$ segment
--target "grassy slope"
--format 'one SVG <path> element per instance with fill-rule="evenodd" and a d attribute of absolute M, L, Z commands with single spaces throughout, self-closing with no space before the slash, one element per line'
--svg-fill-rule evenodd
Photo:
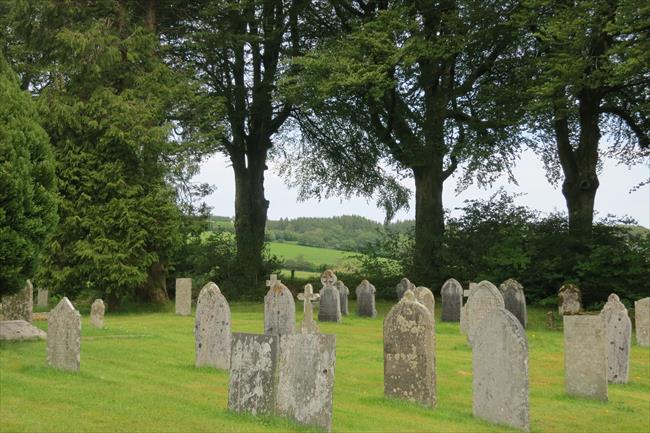
<path fill-rule="evenodd" d="M 271 253 L 285 259 L 295 259 L 302 255 L 307 261 L 317 265 L 326 264 L 333 265 L 340 261 L 345 259 L 354 253 L 331 249 L 305 246 L 290 243 L 270 242 L 268 244 Z"/>
<path fill-rule="evenodd" d="M 283 419 L 234 415 L 227 412 L 227 372 L 194 368 L 193 318 L 175 316 L 170 312 L 106 316 L 106 330 L 91 329 L 87 316 L 83 318 L 82 367 L 78 374 L 65 373 L 45 368 L 45 342 L 0 344 L 0 431 L 167 431 L 239 431 L 310 431 Z M 391 305 L 379 303 L 379 318 L 373 320 L 347 316 L 342 324 L 320 324 L 321 332 L 337 334 L 337 356 L 334 398 L 334 431 L 410 431 L 468 432 L 513 431 L 472 417 L 471 380 L 471 352 L 455 324 L 437 322 L 437 369 L 438 407 L 434 410 L 383 398 L 382 320 Z M 564 392 L 563 377 L 562 332 L 543 329 L 544 311 L 531 308 L 528 335 L 530 349 L 531 427 L 534 432 L 648 431 L 650 416 L 650 349 L 632 346 L 630 384 L 609 386 L 609 404 L 567 397 Z M 232 306 L 233 331 L 259 332 L 263 329 L 263 305 L 238 303 Z"/>

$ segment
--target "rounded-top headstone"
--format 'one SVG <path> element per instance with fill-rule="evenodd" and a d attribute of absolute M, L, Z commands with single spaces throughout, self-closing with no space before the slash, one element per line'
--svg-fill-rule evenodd
<path fill-rule="evenodd" d="M 334 284 L 336 276 L 331 284 L 327 284 L 319 291 L 320 297 L 318 319 L 319 321 L 330 322 L 341 322 L 341 296 L 338 290 Z"/>
<path fill-rule="evenodd" d="M 435 299 L 433 294 L 429 288 L 422 286 L 417 286 L 413 291 L 414 294 L 418 302 L 419 302 L 426 306 L 431 313 L 432 317 L 435 317 Z"/>
<path fill-rule="evenodd" d="M 607 302 L 599 314 L 603 320 L 605 328 L 607 343 L 608 373 L 608 383 L 627 383 L 629 375 L 629 360 L 631 341 L 631 335 L 632 325 L 627 310 L 616 294 L 610 294 Z"/>
<path fill-rule="evenodd" d="M 468 341 L 472 343 L 474 334 L 485 317 L 490 311 L 500 307 L 504 309 L 504 301 L 500 292 L 491 282 L 484 280 L 479 283 L 471 294 L 467 302 L 467 321 Z"/>
<path fill-rule="evenodd" d="M 559 298 L 558 305 L 559 315 L 565 315 L 578 314 L 581 309 L 581 290 L 574 284 L 563 284 L 558 293 Z"/>
<path fill-rule="evenodd" d="M 499 288 L 504 299 L 505 308 L 513 314 L 520 322 L 525 329 L 527 325 L 527 312 L 525 295 L 523 290 L 523 286 L 517 281 L 511 278 L 502 283 Z"/>
<path fill-rule="evenodd" d="M 637 344 L 641 346 L 650 346 L 650 297 L 647 297 L 634 302 L 635 310 L 635 316 L 636 332 Z"/>
<path fill-rule="evenodd" d="M 195 324 L 195 346 L 196 358 L 195 363 L 196 367 L 208 366 L 220 369 L 228 370 L 230 366 L 231 340 L 231 312 L 227 301 L 215 283 L 209 282 L 201 289 L 197 301 Z"/>
<path fill-rule="evenodd" d="M 274 334 L 279 335 L 295 333 L 295 304 L 293 296 L 288 288 L 280 282 L 276 280 L 271 286 L 264 299 L 264 306 L 265 334 Z"/>
<path fill-rule="evenodd" d="M 453 278 L 449 278 L 443 285 L 441 289 L 442 312 L 441 319 L 443 321 L 452 322 L 456 322 L 460 321 L 460 317 L 462 305 L 462 300 L 463 290 L 461 284 Z"/>
<path fill-rule="evenodd" d="M 52 367 L 65 370 L 78 371 L 80 366 L 81 315 L 74 307 L 67 297 L 63 297 L 56 307 L 51 310 L 48 316 L 47 349 L 47 364 Z"/>
<path fill-rule="evenodd" d="M 375 297 L 376 289 L 369 281 L 364 279 L 355 290 L 357 302 L 357 312 L 359 316 L 366 317 L 376 317 L 377 313 L 375 305 Z"/>
<path fill-rule="evenodd" d="M 102 299 L 96 299 L 91 306 L 91 310 L 90 317 L 92 325 L 98 328 L 103 328 L 104 324 L 105 305 Z"/>
<path fill-rule="evenodd" d="M 401 299 L 404 294 L 407 290 L 413 290 L 416 288 L 414 284 L 407 278 L 402 278 L 398 284 L 396 286 L 396 292 L 399 300 L 400 299 Z"/>

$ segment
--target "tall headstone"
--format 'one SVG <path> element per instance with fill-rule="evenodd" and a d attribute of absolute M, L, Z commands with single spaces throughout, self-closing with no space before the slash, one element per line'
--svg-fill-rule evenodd
<path fill-rule="evenodd" d="M 103 328 L 104 326 L 105 305 L 102 299 L 97 299 L 92 303 L 91 308 L 90 319 L 93 326 L 97 328 Z"/>
<path fill-rule="evenodd" d="M 581 290 L 574 284 L 564 284 L 560 289 L 558 293 L 558 310 L 560 315 L 567 315 L 578 314 L 581 310 Z"/>
<path fill-rule="evenodd" d="M 419 403 L 434 408 L 436 404 L 435 340 L 435 327 L 433 318 L 429 310 L 417 301 L 412 291 L 407 289 L 402 298 L 390 311 L 386 317 L 383 324 L 384 346 L 384 395 Z"/>
<path fill-rule="evenodd" d="M 177 315 L 187 316 L 191 314 L 192 285 L 192 278 L 177 278 L 175 288 L 176 292 L 175 297 L 175 311 Z"/>
<path fill-rule="evenodd" d="M 462 305 L 462 295 L 463 289 L 459 282 L 451 277 L 444 283 L 441 289 L 442 311 L 441 321 L 450 322 L 459 322 Z"/>
<path fill-rule="evenodd" d="M 364 317 L 376 317 L 377 313 L 375 303 L 375 297 L 376 289 L 369 281 L 364 279 L 355 290 L 357 302 L 357 315 Z"/>
<path fill-rule="evenodd" d="M 47 308 L 49 305 L 49 291 L 46 289 L 39 288 L 37 294 L 37 307 L 40 308 Z"/>
<path fill-rule="evenodd" d="M 650 346 L 650 296 L 634 302 L 635 310 L 636 337 L 638 345 L 647 347 Z"/>
<path fill-rule="evenodd" d="M 216 283 L 209 282 L 201 289 L 197 301 L 195 324 L 195 350 L 196 354 L 195 367 L 207 366 L 227 370 L 230 366 L 231 334 L 231 315 L 229 305 Z"/>
<path fill-rule="evenodd" d="M 340 307 L 342 315 L 349 315 L 348 302 L 349 289 L 341 280 L 337 280 L 335 284 L 340 296 Z"/>
<path fill-rule="evenodd" d="M 269 289 L 264 299 L 264 306 L 265 334 L 291 334 L 295 332 L 295 304 L 293 296 L 287 287 L 279 281 L 274 273 L 267 282 Z"/>
<path fill-rule="evenodd" d="M 525 329 L 527 326 L 527 315 L 526 300 L 522 285 L 514 279 L 508 279 L 502 283 L 499 288 L 504 299 L 505 308 L 513 314 L 520 322 Z"/>
<path fill-rule="evenodd" d="M 402 278 L 398 284 L 396 286 L 396 291 L 398 299 L 398 300 L 401 299 L 406 290 L 415 290 L 416 286 L 406 278 Z"/>
<path fill-rule="evenodd" d="M 33 301 L 33 287 L 31 281 L 27 280 L 25 287 L 13 295 L 3 296 L 2 299 L 2 311 L 4 319 L 8 321 L 13 320 L 22 320 L 32 323 Z"/>
<path fill-rule="evenodd" d="M 52 367 L 59 369 L 73 371 L 78 371 L 80 366 L 81 316 L 66 296 L 50 312 L 48 318 L 47 345 L 47 364 Z"/>
<path fill-rule="evenodd" d="M 341 322 L 340 294 L 335 285 L 337 279 L 335 274 L 330 270 L 325 270 L 321 277 L 321 281 L 324 287 L 320 290 L 320 298 L 318 320 L 324 322 Z"/>
<path fill-rule="evenodd" d="M 470 293 L 467 303 L 468 327 L 467 326 L 468 336 L 468 341 L 472 344 L 475 333 L 483 320 L 489 312 L 497 308 L 504 308 L 504 301 L 502 296 L 498 289 L 490 282 L 484 280 L 479 283 L 474 291 Z"/>
<path fill-rule="evenodd" d="M 601 311 L 600 315 L 604 322 L 607 341 L 608 379 L 608 383 L 627 383 L 629 374 L 629 357 L 630 353 L 632 325 L 627 310 L 616 294 L 610 294 L 607 302 Z"/>
<path fill-rule="evenodd" d="M 312 302 L 319 299 L 321 295 L 313 293 L 313 288 L 311 284 L 305 284 L 303 293 L 298 294 L 298 299 L 303 301 L 303 320 L 301 324 L 301 333 L 305 334 L 310 333 L 319 333 L 319 328 L 313 317 L 313 307 Z"/>
<path fill-rule="evenodd" d="M 527 431 L 529 430 L 529 392 L 528 369 L 528 346 L 524 329 L 518 319 L 505 308 L 499 307 L 488 312 L 474 335 L 472 349 L 473 415 L 494 423 L 507 425 Z"/>
<path fill-rule="evenodd" d="M 463 290 L 463 297 L 467 299 L 461 308 L 460 317 L 460 333 L 467 336 L 469 331 L 469 323 L 468 302 L 471 295 L 476 289 L 479 285 L 470 281 L 468 290 Z"/>
<path fill-rule="evenodd" d="M 607 401 L 608 397 L 606 332 L 602 318 L 595 315 L 565 315 L 563 319 L 564 327 L 564 348 L 565 384 L 566 390 L 569 395 L 592 398 Z"/>
<path fill-rule="evenodd" d="M 431 290 L 423 286 L 419 286 L 414 289 L 414 293 L 417 301 L 426 306 L 429 311 L 434 318 L 435 316 L 435 299 Z"/>

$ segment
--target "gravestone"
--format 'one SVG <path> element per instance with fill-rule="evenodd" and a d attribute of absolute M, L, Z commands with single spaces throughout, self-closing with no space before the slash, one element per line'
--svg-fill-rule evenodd
<path fill-rule="evenodd" d="M 408 289 L 402 298 L 390 311 L 386 317 L 383 325 L 384 347 L 384 395 L 419 403 L 434 408 L 436 404 L 435 340 L 435 326 L 433 318 L 429 310 L 417 301 L 412 291 Z"/>
<path fill-rule="evenodd" d="M 527 326 L 527 315 L 526 300 L 522 285 L 514 279 L 508 279 L 502 283 L 499 288 L 504 300 L 505 308 L 513 314 L 520 322 L 525 329 Z"/>
<path fill-rule="evenodd" d="M 564 327 L 564 349 L 565 383 L 566 390 L 569 395 L 592 398 L 604 401 L 608 400 L 606 331 L 601 317 L 594 315 L 565 315 L 563 319 Z"/>
<path fill-rule="evenodd" d="M 175 297 L 175 311 L 177 315 L 187 316 L 191 314 L 192 285 L 192 278 L 177 278 L 175 288 L 176 292 Z"/>
<path fill-rule="evenodd" d="M 280 337 L 279 361 L 278 365 L 277 414 L 286 416 L 302 424 L 321 428 L 328 432 L 331 431 L 332 417 L 332 405 L 336 352 L 335 354 L 336 339 L 334 335 L 312 334 L 302 334 L 284 335 Z"/>
<path fill-rule="evenodd" d="M 406 290 L 415 290 L 416 286 L 412 283 L 406 278 L 402 278 L 398 284 L 396 286 L 396 291 L 398 299 L 398 300 L 401 299 Z"/>
<path fill-rule="evenodd" d="M 348 301 L 349 289 L 341 280 L 337 280 L 335 284 L 340 296 L 340 307 L 342 315 L 349 315 L 348 306 Z"/>
<path fill-rule="evenodd" d="M 468 336 L 469 324 L 469 320 L 468 305 L 467 305 L 470 295 L 475 291 L 478 286 L 479 285 L 470 281 L 468 290 L 463 290 L 462 295 L 464 298 L 468 298 L 462 306 L 460 313 L 460 332 L 464 335 Z"/>
<path fill-rule="evenodd" d="M 259 335 L 239 333 L 233 333 L 232 338 L 230 372 L 228 395 L 228 409 L 238 413 L 249 413 L 253 415 L 273 415 L 275 410 L 277 385 L 276 387 L 279 340 L 279 335 Z"/>
<path fill-rule="evenodd" d="M 230 366 L 231 334 L 231 315 L 229 305 L 219 288 L 214 282 L 209 282 L 201 289 L 197 301 L 195 324 L 195 350 L 196 354 L 195 367 L 207 366 L 227 370 Z"/>
<path fill-rule="evenodd" d="M 461 309 L 463 304 L 462 299 L 463 292 L 462 287 L 458 281 L 450 277 L 443 285 L 441 289 L 442 315 L 440 320 L 447 322 L 459 322 L 460 320 Z"/>
<path fill-rule="evenodd" d="M 73 371 L 78 371 L 80 367 L 81 316 L 66 296 L 50 312 L 48 318 L 47 347 L 47 364 L 54 368 Z"/>
<path fill-rule="evenodd" d="M 524 329 L 518 319 L 505 308 L 499 307 L 488 312 L 474 335 L 472 350 L 473 415 L 494 423 L 507 425 L 527 431 L 529 430 L 529 392 L 528 369 L 528 346 Z"/>
<path fill-rule="evenodd" d="M 627 310 L 616 294 L 610 294 L 607 302 L 601 311 L 600 315 L 604 322 L 607 341 L 608 383 L 628 383 L 629 360 L 631 341 L 631 335 L 632 325 Z"/>
<path fill-rule="evenodd" d="M 560 289 L 558 295 L 558 310 L 560 315 L 565 315 L 578 314 L 581 310 L 581 290 L 574 284 L 564 284 Z"/>
<path fill-rule="evenodd" d="M 90 319 L 92 325 L 98 328 L 103 328 L 104 324 L 105 305 L 102 299 L 97 299 L 92 303 L 91 308 Z"/>
<path fill-rule="evenodd" d="M 431 313 L 432 317 L 435 317 L 435 299 L 431 290 L 423 286 L 419 286 L 414 289 L 414 293 L 417 301 L 424 305 Z"/>
<path fill-rule="evenodd" d="M 504 301 L 502 296 L 498 289 L 490 282 L 485 280 L 480 282 L 470 294 L 467 304 L 467 332 L 468 340 L 472 345 L 474 334 L 483 320 L 490 311 L 500 307 L 504 309 Z"/>
<path fill-rule="evenodd" d="M 18 341 L 41 340 L 46 339 L 46 333 L 30 323 L 23 320 L 13 320 L 11 321 L 0 321 L 0 341 Z"/>
<path fill-rule="evenodd" d="M 301 333 L 305 334 L 310 333 L 319 333 L 319 328 L 317 324 L 313 318 L 313 308 L 312 301 L 320 299 L 320 294 L 313 294 L 313 288 L 311 284 L 306 284 L 304 287 L 304 292 L 299 294 L 298 295 L 298 299 L 303 301 L 303 320 L 301 324 Z"/>
<path fill-rule="evenodd" d="M 376 289 L 369 281 L 364 279 L 355 290 L 357 302 L 357 315 L 364 317 L 376 317 L 377 313 L 375 303 L 375 297 Z"/>
<path fill-rule="evenodd" d="M 647 347 L 650 346 L 650 296 L 634 302 L 635 310 L 636 337 L 638 345 Z"/>
<path fill-rule="evenodd" d="M 9 321 L 18 320 L 22 320 L 32 323 L 33 301 L 33 287 L 31 281 L 27 280 L 25 287 L 13 295 L 3 296 L 2 299 L 2 311 L 4 320 Z"/>
<path fill-rule="evenodd" d="M 321 280 L 323 287 L 320 291 L 320 298 L 318 320 L 324 322 L 341 322 L 340 294 L 335 285 L 337 279 L 332 270 L 327 270 L 321 275 Z"/>
<path fill-rule="evenodd" d="M 266 283 L 269 289 L 264 299 L 264 306 L 265 334 L 291 334 L 295 332 L 295 305 L 293 296 L 287 287 L 279 281 L 274 273 Z"/>
<path fill-rule="evenodd" d="M 49 292 L 47 289 L 43 289 L 39 288 L 37 292 L 37 307 L 40 308 L 47 308 L 49 305 Z"/>

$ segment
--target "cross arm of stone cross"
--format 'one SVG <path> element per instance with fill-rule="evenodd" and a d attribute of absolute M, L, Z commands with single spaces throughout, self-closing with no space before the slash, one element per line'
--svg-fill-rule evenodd
<path fill-rule="evenodd" d="M 266 286 L 270 288 L 274 287 L 276 284 L 281 283 L 281 281 L 277 279 L 277 275 L 276 274 L 272 274 L 270 277 L 270 278 L 271 279 L 266 281 Z"/>
<path fill-rule="evenodd" d="M 320 298 L 320 294 L 314 294 L 311 286 L 307 286 L 304 290 L 304 293 L 300 293 L 298 294 L 298 298 L 299 300 L 308 301 L 316 300 Z"/>

